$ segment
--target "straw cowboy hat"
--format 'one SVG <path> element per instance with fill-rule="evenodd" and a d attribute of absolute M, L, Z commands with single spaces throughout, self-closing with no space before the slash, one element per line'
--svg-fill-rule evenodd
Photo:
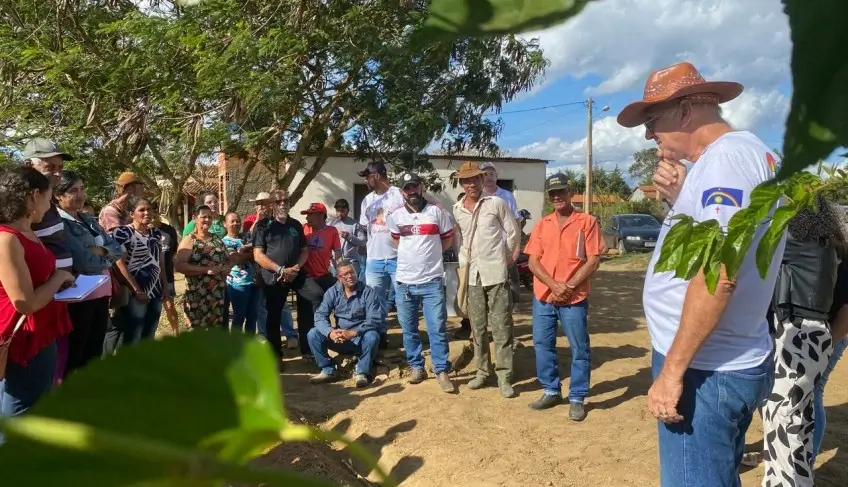
<path fill-rule="evenodd" d="M 481 168 L 477 163 L 469 161 L 462 164 L 458 170 L 453 176 L 457 179 L 462 179 L 473 178 L 485 174 L 485 170 L 481 169 Z"/>
<path fill-rule="evenodd" d="M 638 126 L 646 122 L 648 118 L 646 114 L 651 107 L 661 103 L 685 97 L 691 97 L 699 95 L 707 95 L 720 104 L 734 99 L 740 95 L 744 89 L 743 85 L 735 82 L 715 81 L 708 82 L 691 63 L 683 62 L 652 72 L 649 76 L 644 89 L 643 100 L 629 104 L 618 115 L 617 120 L 620 125 L 630 128 Z"/>

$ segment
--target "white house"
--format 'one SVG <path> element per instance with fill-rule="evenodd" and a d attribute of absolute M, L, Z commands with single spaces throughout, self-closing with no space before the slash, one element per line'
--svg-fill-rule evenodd
<path fill-rule="evenodd" d="M 449 176 L 464 162 L 470 160 L 480 163 L 491 162 L 497 167 L 500 186 L 513 191 L 519 208 L 528 210 L 532 217 L 525 228 L 528 233 L 543 211 L 546 160 L 509 157 L 500 158 L 430 155 L 429 160 L 443 181 L 444 189 L 437 193 L 429 193 L 429 197 L 446 207 L 451 207 L 462 191 L 461 187 L 452 188 Z M 296 217 L 313 202 L 321 202 L 327 206 L 332 216 L 334 202 L 343 197 L 352 205 L 352 213 L 358 218 L 362 199 L 370 192 L 357 173 L 366 166 L 366 161 L 357 161 L 355 154 L 338 153 L 331 156 L 292 209 L 292 214 Z M 239 205 L 234 209 L 244 215 L 252 212 L 251 201 L 259 191 L 269 191 L 274 185 L 275 179 L 265 166 L 257 165 L 249 178 Z M 219 183 L 223 208 L 230 208 L 235 186 L 241 178 L 241 161 L 234 159 L 227 160 L 222 155 L 219 159 Z M 290 190 L 296 188 L 306 170 L 302 169 L 291 184 Z M 311 167 L 311 159 L 304 163 L 305 168 Z"/>

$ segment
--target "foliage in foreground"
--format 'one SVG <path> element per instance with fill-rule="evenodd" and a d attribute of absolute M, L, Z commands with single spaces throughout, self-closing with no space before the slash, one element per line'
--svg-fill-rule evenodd
<path fill-rule="evenodd" d="M 755 239 L 759 241 L 754 257 L 760 276 L 765 278 L 777 247 L 783 238 L 785 230 L 790 220 L 803 208 L 813 208 L 816 192 L 846 184 L 845 171 L 841 171 L 825 181 L 809 172 L 800 172 L 781 182 L 770 181 L 757 186 L 751 193 L 749 206 L 734 214 L 725 230 L 715 218 L 697 223 L 690 215 L 676 215 L 671 217 L 675 222 L 663 242 L 654 272 L 674 272 L 676 277 L 689 280 L 703 269 L 710 293 L 715 291 L 723 266 L 728 278 L 732 279 L 736 277 Z"/>
<path fill-rule="evenodd" d="M 214 330 L 185 333 L 178 337 L 146 342 L 120 350 L 119 355 L 88 365 L 39 402 L 29 414 L 0 421 L 8 442 L 0 450 L 0 468 L 9 485 L 60 485 L 116 487 L 145 485 L 200 486 L 221 486 L 228 480 L 280 486 L 331 486 L 330 482 L 316 480 L 293 471 L 252 466 L 247 462 L 281 442 L 314 441 L 343 442 L 348 450 L 379 473 L 387 485 L 394 485 L 369 453 L 336 433 L 293 423 L 286 417 L 275 358 L 268 344 L 244 335 Z"/>

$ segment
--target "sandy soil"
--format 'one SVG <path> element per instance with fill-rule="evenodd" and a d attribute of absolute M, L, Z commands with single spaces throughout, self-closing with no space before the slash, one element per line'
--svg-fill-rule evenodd
<path fill-rule="evenodd" d="M 516 351 L 517 399 L 503 400 L 495 388 L 472 391 L 462 386 L 458 395 L 444 395 L 432 380 L 419 385 L 407 385 L 395 360 L 384 360 L 389 367 L 377 385 L 359 392 L 348 382 L 323 386 L 310 386 L 306 379 L 317 370 L 296 357 L 288 359 L 287 373 L 282 376 L 291 416 L 340 431 L 369 447 L 380 459 L 381 465 L 406 487 L 445 485 L 475 487 L 514 486 L 658 486 L 655 422 L 645 411 L 645 396 L 650 384 L 650 344 L 641 307 L 641 293 L 646 257 L 630 255 L 605 261 L 593 282 L 594 294 L 591 301 L 592 383 L 588 417 L 583 423 L 570 422 L 566 405 L 542 412 L 531 411 L 526 406 L 541 393 L 536 381 L 527 293 L 516 317 L 516 335 L 524 345 Z M 826 400 L 829 428 L 816 470 L 817 486 L 845 486 L 848 469 L 848 365 L 843 361 L 830 379 Z M 348 454 L 324 446 L 287 445 L 270 452 L 261 463 L 291 466 L 350 485 L 364 485 L 347 464 Z M 455 380 L 463 386 L 472 378 L 467 341 L 453 341 L 452 356 L 458 363 Z M 559 338 L 561 373 L 568 380 L 569 349 L 565 338 Z M 744 487 L 759 486 L 762 467 L 742 473 Z M 761 442 L 762 430 L 758 418 L 748 433 L 749 446 Z M 391 347 L 400 348 L 399 331 L 394 330 Z"/>

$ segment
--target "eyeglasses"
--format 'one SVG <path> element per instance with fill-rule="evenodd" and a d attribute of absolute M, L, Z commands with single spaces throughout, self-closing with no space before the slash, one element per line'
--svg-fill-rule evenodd
<path fill-rule="evenodd" d="M 655 116 L 648 119 L 644 124 L 646 131 L 653 133 L 654 131 L 654 125 L 657 120 L 662 117 L 662 114 L 660 114 Z"/>

